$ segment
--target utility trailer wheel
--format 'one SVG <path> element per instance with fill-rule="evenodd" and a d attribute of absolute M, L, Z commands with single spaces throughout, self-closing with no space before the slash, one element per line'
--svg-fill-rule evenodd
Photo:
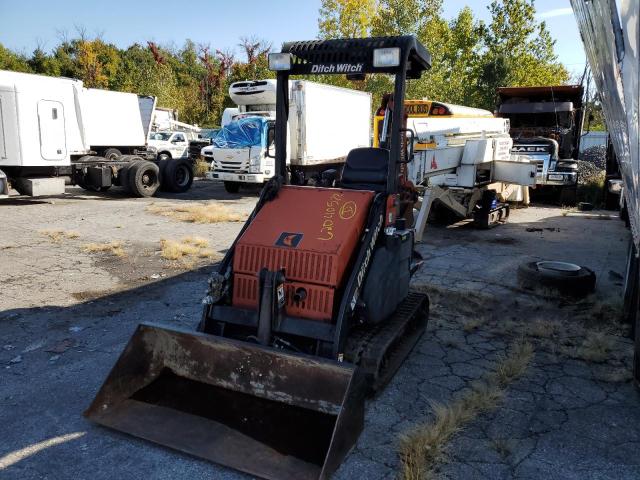
<path fill-rule="evenodd" d="M 104 153 L 104 158 L 111 161 L 116 160 L 122 156 L 122 152 L 119 150 L 115 148 L 108 148 Z"/>
<path fill-rule="evenodd" d="M 161 181 L 163 190 L 165 190 L 176 193 L 182 193 L 188 191 L 192 184 L 194 179 L 193 167 L 190 162 L 185 160 L 168 160 L 170 161 L 160 162 L 165 164 L 160 166 Z"/>
<path fill-rule="evenodd" d="M 241 185 L 239 182 L 235 182 L 225 181 L 224 183 L 224 187 L 227 192 L 230 193 L 234 194 L 239 192 L 240 186 Z"/>
<path fill-rule="evenodd" d="M 128 167 L 127 178 L 130 191 L 136 196 L 141 197 L 149 197 L 154 195 L 160 186 L 160 177 L 159 168 L 155 163 L 141 160 L 143 161 L 135 161 Z"/>
<path fill-rule="evenodd" d="M 555 261 L 541 261 L 539 262 L 530 262 L 522 264 L 518 267 L 517 275 L 519 284 L 525 289 L 548 288 L 556 291 L 564 295 L 574 297 L 583 297 L 595 290 L 596 282 L 596 274 L 589 268 L 570 263 Z"/>

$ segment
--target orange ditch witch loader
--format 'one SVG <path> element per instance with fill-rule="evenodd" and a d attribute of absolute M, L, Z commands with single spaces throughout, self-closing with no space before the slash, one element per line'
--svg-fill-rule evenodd
<path fill-rule="evenodd" d="M 366 73 L 395 75 L 394 104 L 404 105 L 406 79 L 417 79 L 430 65 L 430 55 L 413 36 L 284 43 L 281 53 L 270 54 L 270 69 L 277 71 L 277 98 L 275 132 L 275 177 L 266 185 L 250 217 L 209 282 L 204 311 L 197 333 L 141 323 L 85 415 L 94 422 L 267 479 L 322 479 L 330 477 L 354 445 L 363 427 L 364 396 L 385 386 L 425 330 L 429 307 L 427 295 L 409 290 L 415 235 L 400 216 L 401 163 L 412 159 L 405 149 L 407 133 L 403 126 L 403 108 L 388 111 L 386 148 L 358 148 L 349 153 L 340 179 L 334 171 L 325 171 L 315 186 L 291 186 L 287 169 L 287 137 L 291 75 L 345 74 L 352 79 L 363 79 Z"/>

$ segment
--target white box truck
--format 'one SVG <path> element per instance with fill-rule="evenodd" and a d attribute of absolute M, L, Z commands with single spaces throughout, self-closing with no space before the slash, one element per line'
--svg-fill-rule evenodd
<path fill-rule="evenodd" d="M 371 137 L 371 94 L 354 90 L 301 80 L 292 80 L 290 84 L 289 146 L 287 158 L 293 183 L 304 184 L 317 177 L 324 171 L 330 169 L 340 170 L 350 149 L 369 146 Z M 202 149 L 203 157 L 212 162 L 207 178 L 222 180 L 228 193 L 236 193 L 242 184 L 261 184 L 273 176 L 275 170 L 273 154 L 273 148 L 269 149 L 273 141 L 273 125 L 275 121 L 276 85 L 275 80 L 236 82 L 230 86 L 230 96 L 239 109 L 232 122 L 222 128 L 210 145 Z"/>
<path fill-rule="evenodd" d="M 92 191 L 104 191 L 114 185 L 124 187 L 137 196 L 152 196 L 162 183 L 170 190 L 190 187 L 193 176 L 191 163 L 186 160 L 164 163 L 156 161 L 156 153 L 147 148 L 147 140 L 156 102 L 156 98 L 128 93 L 85 88 L 79 80 L 4 71 L 0 71 L 0 178 L 7 178 L 0 182 L 1 194 L 8 195 L 9 184 L 22 194 L 34 196 L 64 194 L 65 183 L 75 184 Z"/>

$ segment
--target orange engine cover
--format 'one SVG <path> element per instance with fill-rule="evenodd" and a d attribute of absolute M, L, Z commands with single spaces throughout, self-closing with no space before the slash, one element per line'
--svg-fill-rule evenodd
<path fill-rule="evenodd" d="M 340 287 L 353 252 L 364 229 L 370 206 L 374 193 L 367 191 L 306 187 L 283 186 L 274 200 L 265 204 L 248 227 L 237 243 L 233 261 L 234 279 L 233 305 L 242 308 L 257 307 L 257 281 L 251 283 L 250 278 L 256 279 L 259 271 L 265 267 L 272 271 L 283 268 L 287 279 L 286 298 L 286 312 L 290 315 L 319 320 L 332 320 L 335 288 Z M 307 289 L 307 301 L 294 303 L 293 292 L 300 287 Z"/>

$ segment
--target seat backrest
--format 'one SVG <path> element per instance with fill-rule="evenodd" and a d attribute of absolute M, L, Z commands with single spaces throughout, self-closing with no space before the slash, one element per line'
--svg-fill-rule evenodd
<path fill-rule="evenodd" d="M 353 149 L 348 153 L 342 175 L 341 187 L 349 189 L 370 190 L 377 192 L 382 192 L 386 191 L 387 185 L 389 161 L 389 151 L 385 149 L 368 147 Z"/>

